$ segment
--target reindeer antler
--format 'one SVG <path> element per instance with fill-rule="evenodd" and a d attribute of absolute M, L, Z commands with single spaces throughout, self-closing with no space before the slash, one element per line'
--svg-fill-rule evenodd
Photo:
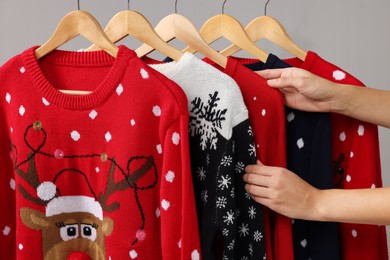
<path fill-rule="evenodd" d="M 115 202 L 108 205 L 107 202 L 110 196 L 117 191 L 121 191 L 125 190 L 129 188 L 135 188 L 136 181 L 146 174 L 152 167 L 154 163 L 154 158 L 151 156 L 147 158 L 146 162 L 139 167 L 134 173 L 127 176 L 121 181 L 115 183 L 114 178 L 114 174 L 116 166 L 115 159 L 113 159 L 111 165 L 107 183 L 104 193 L 99 193 L 98 199 L 104 211 L 111 212 L 117 210 L 120 206 L 119 202 Z"/>
<path fill-rule="evenodd" d="M 23 179 L 36 191 L 39 185 L 41 184 L 36 170 L 36 166 L 34 158 L 34 154 L 29 154 L 28 157 L 28 168 L 27 173 L 22 170 L 18 167 L 16 169 L 16 173 Z M 25 189 L 24 190 L 23 186 L 19 183 L 18 188 L 20 192 L 27 200 L 31 201 L 36 204 L 43 206 L 47 204 L 49 202 L 33 196 Z"/>

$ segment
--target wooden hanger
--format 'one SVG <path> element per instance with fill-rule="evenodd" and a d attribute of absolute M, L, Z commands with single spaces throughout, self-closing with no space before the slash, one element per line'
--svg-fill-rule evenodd
<path fill-rule="evenodd" d="M 279 21 L 269 16 L 261 16 L 254 19 L 249 23 L 245 29 L 250 39 L 254 42 L 258 41 L 262 39 L 266 39 L 279 46 L 300 59 L 303 60 L 305 59 L 307 53 L 303 50 L 291 39 L 286 31 Z M 240 47 L 236 45 L 232 45 L 220 52 L 225 56 L 228 56 L 232 55 L 240 50 Z"/>
<path fill-rule="evenodd" d="M 58 25 L 55 31 L 48 41 L 41 46 L 35 50 L 35 56 L 39 59 L 77 36 L 81 35 L 98 46 L 102 49 L 109 53 L 111 56 L 116 57 L 118 49 L 118 47 L 113 44 L 105 34 L 102 28 L 96 19 L 89 13 L 85 11 L 81 10 L 76 10 L 65 15 Z"/>
<path fill-rule="evenodd" d="M 201 53 L 205 56 L 212 60 L 220 66 L 226 69 L 227 58 L 222 55 L 209 46 L 202 37 L 199 33 L 194 25 L 185 17 L 176 13 L 174 13 L 167 16 L 161 20 L 155 28 L 155 30 L 164 41 L 168 42 L 175 38 L 180 40 L 197 51 Z M 141 57 L 153 51 L 153 48 L 143 43 L 136 51 Z"/>
<path fill-rule="evenodd" d="M 111 56 L 116 57 L 119 48 L 113 44 L 105 34 L 102 28 L 95 18 L 92 15 L 85 11 L 80 10 L 76 10 L 65 15 L 58 25 L 55 31 L 48 41 L 34 51 L 37 59 L 39 59 L 51 52 L 75 37 L 81 35 L 98 46 L 103 50 L 109 53 Z M 90 91 L 68 90 L 58 90 L 66 94 L 81 95 L 92 93 Z"/>
<path fill-rule="evenodd" d="M 163 40 L 156 32 L 152 26 L 146 18 L 141 14 L 135 11 L 129 10 L 125 10 L 127 11 L 122 11 L 117 14 L 110 20 L 105 29 L 106 34 L 112 42 L 116 43 L 128 35 L 130 35 L 144 43 L 145 43 L 176 61 L 180 60 L 183 54 L 181 51 L 173 47 Z M 100 48 L 95 44 L 86 49 L 88 51 L 94 50 L 98 50 Z M 142 56 L 139 52 L 139 50 L 135 50 L 138 56 Z"/>
<path fill-rule="evenodd" d="M 204 23 L 200 31 L 201 36 L 205 39 L 205 41 L 209 44 L 223 37 L 247 52 L 261 61 L 265 62 L 269 55 L 261 49 L 250 39 L 245 30 L 239 22 L 233 17 L 229 15 L 223 14 L 219 14 L 212 17 Z M 189 46 L 182 51 L 188 51 L 192 53 L 197 51 Z"/>

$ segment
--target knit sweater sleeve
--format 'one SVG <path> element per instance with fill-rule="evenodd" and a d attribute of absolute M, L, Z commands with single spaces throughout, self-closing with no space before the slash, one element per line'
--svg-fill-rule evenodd
<path fill-rule="evenodd" d="M 0 204 L 0 208 L 2 212 L 0 215 L 0 255 L 4 257 L 5 256 L 9 259 L 16 259 L 15 252 L 16 252 L 15 232 L 16 226 L 15 217 L 15 179 L 13 173 L 14 173 L 12 163 L 10 156 L 15 156 L 15 154 L 11 152 L 10 147 L 9 133 L 7 132 L 12 130 L 8 125 L 6 121 L 5 114 L 6 110 L 4 106 L 10 99 L 10 95 L 4 92 L 0 83 L 0 92 L 2 98 L 0 104 L 0 121 L 3 127 L 0 128 L 0 197 L 1 195 Z M 3 72 L 5 71 L 0 68 L 0 82 L 4 83 Z"/>
<path fill-rule="evenodd" d="M 166 132 L 163 149 L 164 158 L 163 160 L 161 186 L 160 193 L 160 208 L 155 214 L 161 214 L 161 233 L 162 253 L 163 259 L 191 259 L 195 260 L 200 259 L 200 244 L 198 232 L 198 226 L 195 203 L 192 181 L 189 157 L 189 147 L 187 130 L 188 128 L 188 116 L 181 116 L 180 119 L 172 123 Z"/>

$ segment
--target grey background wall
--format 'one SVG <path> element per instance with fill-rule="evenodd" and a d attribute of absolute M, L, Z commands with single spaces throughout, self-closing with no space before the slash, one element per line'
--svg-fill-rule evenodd
<path fill-rule="evenodd" d="M 390 58 L 390 0 L 346 0 L 342 1 L 332 0 L 325 1 L 321 0 L 271 0 L 268 6 L 267 14 L 276 18 L 281 22 L 290 36 L 301 48 L 314 51 L 327 60 L 339 66 L 352 74 L 371 87 L 390 90 L 390 80 L 388 76 L 388 62 Z M 12 0 L 0 0 L 0 65 L 15 55 L 32 46 L 42 44 L 50 37 L 61 18 L 68 12 L 77 8 L 77 0 L 36 0 L 32 1 Z M 198 29 L 210 17 L 221 12 L 222 0 L 178 0 L 178 12 L 189 18 Z M 254 18 L 264 14 L 264 7 L 266 0 L 228 0 L 225 7 L 225 13 L 230 14 L 237 18 L 244 26 Z M 131 0 L 131 8 L 144 14 L 154 26 L 164 17 L 174 11 L 174 0 Z M 81 0 L 81 8 L 93 14 L 104 27 L 112 16 L 118 12 L 127 8 L 127 1 Z M 380 128 L 380 135 L 382 166 L 384 185 L 390 186 L 390 130 Z M 79 37 L 62 47 L 68 49 L 78 49 L 89 46 L 89 42 Z M 273 52 L 283 58 L 290 56 L 273 45 L 266 42 L 259 42 L 260 46 L 269 52 Z M 123 42 L 131 48 L 140 46 L 138 41 L 128 39 Z M 220 48 L 226 46 L 228 42 L 220 41 L 213 47 Z M 177 47 L 182 47 L 181 42 L 173 41 Z"/>

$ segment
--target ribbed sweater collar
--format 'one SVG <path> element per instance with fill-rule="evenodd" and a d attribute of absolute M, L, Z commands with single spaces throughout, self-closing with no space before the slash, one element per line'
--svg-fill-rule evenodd
<path fill-rule="evenodd" d="M 42 61 L 36 59 L 34 52 L 38 45 L 25 51 L 21 54 L 26 71 L 28 72 L 34 86 L 31 91 L 39 91 L 46 100 L 63 108 L 71 110 L 83 110 L 90 109 L 97 106 L 103 102 L 113 93 L 123 77 L 125 71 L 130 58 L 136 57 L 135 53 L 131 50 L 124 46 L 119 46 L 117 57 L 114 58 L 104 51 L 82 52 L 55 50 L 42 58 Z M 106 75 L 103 80 L 90 94 L 77 96 L 61 93 L 56 87 L 51 84 L 45 76 L 39 64 L 40 62 L 45 62 L 55 65 L 63 65 L 79 67 L 88 66 L 94 67 L 103 66 L 112 66 Z"/>

